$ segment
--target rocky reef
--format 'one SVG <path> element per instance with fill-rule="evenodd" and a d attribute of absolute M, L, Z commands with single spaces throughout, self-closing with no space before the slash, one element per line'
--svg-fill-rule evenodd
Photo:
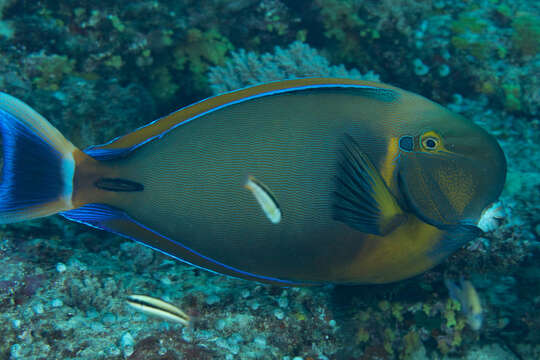
<path fill-rule="evenodd" d="M 539 359 L 540 355 L 540 76 L 540 7 L 539 1 L 481 0 L 468 1 L 372 0 L 210 0 L 162 0 L 30 1 L 0 0 L 0 89 L 29 103 L 80 148 L 112 139 L 176 109 L 213 94 L 261 82 L 305 76 L 334 76 L 383 81 L 424 95 L 475 121 L 497 137 L 508 158 L 508 178 L 501 200 L 506 214 L 497 228 L 470 243 L 434 269 L 412 279 L 389 285 L 352 287 L 280 288 L 213 274 L 177 262 L 136 243 L 54 217 L 0 227 L 0 336 L 0 358 L 11 359 L 396 359 Z M 474 332 L 444 285 L 444 277 L 471 279 L 478 292 L 485 312 L 484 327 Z M 193 318 L 188 327 L 135 312 L 124 302 L 128 294 L 146 294 L 174 303 Z"/>

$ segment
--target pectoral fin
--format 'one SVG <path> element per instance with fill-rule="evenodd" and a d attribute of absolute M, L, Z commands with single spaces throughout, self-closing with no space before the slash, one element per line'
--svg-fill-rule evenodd
<path fill-rule="evenodd" d="M 334 193 L 333 213 L 334 219 L 342 222 L 362 232 L 383 236 L 391 232 L 406 219 L 406 215 L 399 206 L 377 170 L 367 155 L 363 153 L 355 140 L 346 134 L 338 166 L 338 173 L 336 179 L 336 189 Z"/>

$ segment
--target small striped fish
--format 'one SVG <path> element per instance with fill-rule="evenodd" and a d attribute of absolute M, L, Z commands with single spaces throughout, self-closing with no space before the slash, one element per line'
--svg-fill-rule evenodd
<path fill-rule="evenodd" d="M 190 322 L 190 317 L 177 307 L 162 300 L 144 295 L 129 295 L 126 300 L 127 304 L 139 311 L 149 315 L 160 317 L 166 320 L 180 323 L 187 326 Z"/>

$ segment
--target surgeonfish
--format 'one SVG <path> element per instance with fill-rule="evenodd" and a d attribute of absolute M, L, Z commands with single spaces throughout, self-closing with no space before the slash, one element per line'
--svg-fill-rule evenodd
<path fill-rule="evenodd" d="M 79 150 L 32 108 L 7 94 L 0 94 L 0 130 L 2 138 L 3 160 L 0 190 L 0 222 L 9 223 L 60 213 L 65 218 L 128 237 L 179 260 L 222 274 L 287 286 L 333 283 L 350 284 L 394 282 L 422 273 L 483 232 L 476 226 L 483 211 L 498 199 L 506 179 L 506 161 L 498 142 L 479 126 L 418 95 L 386 84 L 331 78 L 309 78 L 263 84 L 213 97 L 182 109 L 105 144 Z M 249 184 L 246 192 L 246 179 L 258 179 Z"/>
<path fill-rule="evenodd" d="M 479 295 L 470 281 L 466 280 L 464 281 L 461 277 L 459 286 L 447 278 L 444 281 L 447 288 L 452 299 L 460 303 L 462 312 L 465 316 L 470 327 L 476 331 L 480 330 L 483 320 L 483 312 Z"/>
<path fill-rule="evenodd" d="M 180 323 L 187 326 L 190 322 L 190 318 L 187 314 L 177 307 L 160 299 L 144 295 L 139 295 L 135 294 L 133 295 L 129 295 L 126 300 L 127 304 L 138 311 L 153 316 L 159 317 L 169 321 Z"/>

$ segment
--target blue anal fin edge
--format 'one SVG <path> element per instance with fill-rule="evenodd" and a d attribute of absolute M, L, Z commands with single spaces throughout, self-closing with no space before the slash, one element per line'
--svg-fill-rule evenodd
<path fill-rule="evenodd" d="M 122 210 L 105 204 L 94 203 L 85 205 L 79 208 L 60 213 L 61 215 L 70 220 L 90 226 L 97 229 L 104 230 L 125 237 L 187 264 L 212 272 L 218 272 L 224 275 L 247 278 L 253 280 L 276 284 L 283 286 L 298 286 L 321 285 L 318 283 L 314 283 L 283 279 L 260 275 L 244 271 L 217 261 L 202 254 L 176 241 L 162 235 L 150 229 L 133 219 Z M 157 236 L 177 245 L 191 254 L 196 258 L 204 259 L 215 266 L 216 270 L 198 265 L 183 258 L 163 250 L 159 247 L 144 240 L 118 230 L 115 226 L 111 226 L 111 220 L 117 220 L 126 221 Z"/>
<path fill-rule="evenodd" d="M 127 215 L 122 210 L 103 204 L 94 203 L 85 205 L 79 208 L 59 213 L 64 217 L 72 221 L 78 222 L 93 227 L 108 231 L 111 231 L 100 224 L 105 220 L 127 218 Z"/>

